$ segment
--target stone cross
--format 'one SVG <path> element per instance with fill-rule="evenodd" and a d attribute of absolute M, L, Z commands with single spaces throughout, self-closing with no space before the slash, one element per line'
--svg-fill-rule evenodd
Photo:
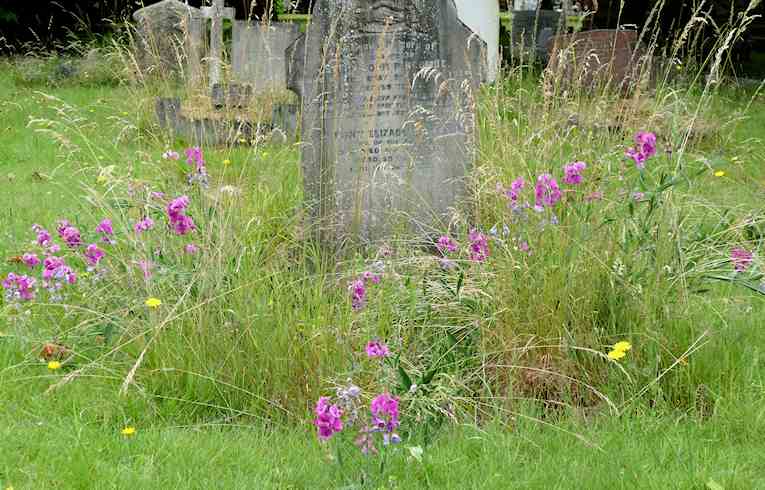
<path fill-rule="evenodd" d="M 202 15 L 206 18 L 211 19 L 209 63 L 209 83 L 211 88 L 220 83 L 223 46 L 223 19 L 228 19 L 233 20 L 235 16 L 235 8 L 225 7 L 225 0 L 213 0 L 213 5 L 210 7 L 202 7 Z"/>
<path fill-rule="evenodd" d="M 302 159 L 305 201 L 311 218 L 309 228 L 320 241 L 335 248 L 350 243 L 365 245 L 390 240 L 399 232 L 411 238 L 429 240 L 445 232 L 464 202 L 467 193 L 466 178 L 474 158 L 473 143 L 476 89 L 486 75 L 485 58 L 486 44 L 459 19 L 455 0 L 316 0 L 309 30 L 288 48 L 288 87 L 302 97 Z"/>

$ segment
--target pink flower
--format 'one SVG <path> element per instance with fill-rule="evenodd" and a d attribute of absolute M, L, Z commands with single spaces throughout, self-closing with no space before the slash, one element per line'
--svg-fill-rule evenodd
<path fill-rule="evenodd" d="M 112 225 L 112 221 L 109 219 L 103 219 L 97 226 L 95 230 L 98 233 L 105 235 L 113 235 L 114 233 Z"/>
<path fill-rule="evenodd" d="M 30 268 L 32 269 L 41 263 L 41 262 L 37 255 L 32 253 L 25 253 L 22 257 L 22 262 Z"/>
<path fill-rule="evenodd" d="M 167 211 L 168 215 L 171 219 L 185 213 L 185 211 L 189 204 L 190 200 L 188 196 L 183 195 L 174 199 L 169 203 L 167 207 Z"/>
<path fill-rule="evenodd" d="M 137 264 L 142 271 L 145 280 L 151 279 L 152 275 L 152 270 L 153 264 L 149 261 L 145 260 L 141 260 L 137 262 Z"/>
<path fill-rule="evenodd" d="M 637 191 L 635 192 L 633 192 L 632 197 L 634 201 L 639 202 L 643 201 L 645 197 L 645 193 Z"/>
<path fill-rule="evenodd" d="M 563 180 L 565 184 L 570 185 L 579 185 L 582 181 L 582 177 L 581 172 L 585 170 L 587 166 L 585 162 L 575 162 L 564 166 L 564 173 L 565 175 Z"/>
<path fill-rule="evenodd" d="M 162 154 L 162 158 L 166 160 L 179 160 L 180 156 L 178 153 L 173 150 L 167 150 Z"/>
<path fill-rule="evenodd" d="M 468 236 L 470 243 L 470 260 L 474 262 L 483 262 L 487 259 L 489 255 L 488 240 L 486 236 L 475 229 L 474 229 L 469 232 L 469 236 Z"/>
<path fill-rule="evenodd" d="M 527 241 L 521 241 L 518 246 L 518 249 L 522 252 L 526 253 L 530 255 L 530 247 Z"/>
<path fill-rule="evenodd" d="M 195 225 L 191 217 L 186 215 L 185 211 L 191 201 L 187 196 L 183 195 L 171 201 L 167 207 L 167 212 L 170 223 L 177 235 L 184 235 L 196 229 Z"/>
<path fill-rule="evenodd" d="M 366 284 L 370 283 L 375 284 L 379 284 L 381 281 L 381 275 L 370 271 L 366 271 L 362 273 L 362 278 Z"/>
<path fill-rule="evenodd" d="M 198 253 L 199 249 L 195 244 L 191 243 L 188 243 L 184 248 L 185 253 L 189 255 L 193 255 L 197 253 Z"/>
<path fill-rule="evenodd" d="M 147 231 L 153 228 L 154 224 L 153 219 L 147 216 L 141 220 L 135 223 L 134 227 L 134 231 L 139 234 L 143 232 Z"/>
<path fill-rule="evenodd" d="M 81 235 L 78 229 L 70 224 L 67 220 L 60 220 L 57 229 L 58 233 L 61 238 L 70 248 L 74 248 L 79 247 L 82 243 Z"/>
<path fill-rule="evenodd" d="M 196 229 L 196 227 L 191 217 L 184 215 L 180 215 L 177 217 L 171 219 L 171 225 L 174 231 L 178 235 L 184 235 Z"/>
<path fill-rule="evenodd" d="M 399 417 L 398 405 L 399 399 L 388 394 L 384 393 L 374 398 L 371 403 L 370 408 L 373 425 L 379 430 L 392 434 L 399 425 L 398 415 Z"/>
<path fill-rule="evenodd" d="M 33 300 L 35 296 L 34 287 L 37 281 L 33 278 L 25 275 L 17 275 L 10 272 L 2 282 L 2 287 L 6 290 L 6 294 L 11 297 L 15 297 L 22 300 L 27 301 Z"/>
<path fill-rule="evenodd" d="M 632 159 L 634 161 L 637 168 L 643 169 L 648 158 L 650 158 L 656 154 L 656 135 L 651 132 L 645 132 L 641 131 L 636 134 L 635 139 L 636 147 L 630 148 L 625 152 L 625 156 Z"/>
<path fill-rule="evenodd" d="M 443 254 L 448 253 L 455 253 L 458 249 L 458 245 L 452 238 L 447 235 L 442 235 L 438 240 L 436 246 L 439 251 Z"/>
<path fill-rule="evenodd" d="M 32 227 L 33 231 L 37 234 L 37 241 L 38 245 L 44 247 L 48 246 L 51 242 L 52 237 L 51 237 L 50 233 L 39 225 L 35 223 Z"/>
<path fill-rule="evenodd" d="M 105 254 L 103 250 L 99 249 L 97 245 L 94 243 L 87 246 L 84 255 L 89 265 L 94 266 L 98 265 L 98 264 Z"/>
<path fill-rule="evenodd" d="M 509 201 L 509 206 L 513 208 L 517 207 L 518 202 L 520 198 L 520 194 L 522 190 L 525 186 L 525 181 L 523 177 L 519 177 L 512 182 L 510 188 L 505 191 L 505 195 Z"/>
<path fill-rule="evenodd" d="M 535 189 L 536 201 L 536 206 L 543 207 L 551 207 L 561 200 L 562 194 L 557 182 L 550 174 L 543 174 L 538 177 Z"/>
<path fill-rule="evenodd" d="M 366 295 L 366 290 L 364 281 L 361 278 L 352 282 L 349 286 L 349 291 L 351 295 L 352 307 L 355 310 L 359 310 L 364 306 Z"/>
<path fill-rule="evenodd" d="M 197 170 L 201 172 L 204 168 L 205 164 L 203 157 L 201 147 L 192 147 L 185 150 L 186 156 L 187 157 L 186 162 L 189 165 L 195 165 Z"/>
<path fill-rule="evenodd" d="M 732 263 L 733 261 L 735 272 L 743 272 L 747 270 L 750 266 L 753 261 L 753 253 L 747 250 L 742 248 L 737 247 L 732 249 L 730 255 Z"/>
<path fill-rule="evenodd" d="M 51 279 L 63 280 L 70 284 L 74 284 L 76 281 L 76 273 L 71 268 L 67 266 L 62 258 L 54 256 L 48 256 L 43 262 L 44 269 L 42 275 L 44 280 L 48 281 Z"/>
<path fill-rule="evenodd" d="M 366 346 L 365 350 L 368 357 L 370 358 L 387 357 L 390 355 L 390 351 L 387 345 L 379 341 L 370 341 Z"/>
<path fill-rule="evenodd" d="M 322 440 L 327 440 L 343 429 L 342 416 L 342 410 L 336 405 L 330 404 L 328 397 L 321 397 L 317 402 L 315 409 L 315 415 L 314 424 L 318 430 L 318 437 Z"/>
<path fill-rule="evenodd" d="M 162 192 L 157 191 L 153 191 L 150 193 L 150 197 L 155 200 L 160 201 L 164 199 L 165 198 L 165 194 Z"/>

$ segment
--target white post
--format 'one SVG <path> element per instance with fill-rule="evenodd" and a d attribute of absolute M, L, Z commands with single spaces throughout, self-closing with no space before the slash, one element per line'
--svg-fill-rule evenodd
<path fill-rule="evenodd" d="M 204 16 L 211 19 L 210 51 L 208 63 L 209 63 L 209 83 L 211 87 L 220 84 L 223 46 L 223 18 L 233 19 L 235 15 L 235 9 L 225 7 L 225 0 L 213 0 L 213 7 L 203 7 L 202 10 Z"/>

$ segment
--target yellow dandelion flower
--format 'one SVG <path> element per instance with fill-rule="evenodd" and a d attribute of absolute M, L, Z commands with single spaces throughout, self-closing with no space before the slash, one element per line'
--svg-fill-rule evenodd
<path fill-rule="evenodd" d="M 47 366 L 49 370 L 54 371 L 59 369 L 63 366 L 62 365 L 59 361 L 51 361 L 49 362 L 48 362 Z"/>
<path fill-rule="evenodd" d="M 157 298 L 151 297 L 152 298 L 148 298 L 145 302 L 145 305 L 150 308 L 157 308 L 162 304 L 161 300 Z"/>
<path fill-rule="evenodd" d="M 608 358 L 614 360 L 618 360 L 624 358 L 626 355 L 625 351 L 615 350 L 613 350 L 608 353 Z"/>
<path fill-rule="evenodd" d="M 722 177 L 726 175 L 725 171 L 719 170 L 717 171 L 715 171 L 714 174 L 715 177 Z"/>
<path fill-rule="evenodd" d="M 131 426 L 127 426 L 121 430 L 121 434 L 126 437 L 131 437 L 135 435 L 136 431 L 135 427 Z"/>
<path fill-rule="evenodd" d="M 620 351 L 625 352 L 631 350 L 632 346 L 630 342 L 624 341 L 620 341 L 613 345 L 612 349 L 616 351 Z"/>
<path fill-rule="evenodd" d="M 231 164 L 231 161 L 229 159 L 225 159 L 224 161 L 223 159 L 223 164 L 227 166 Z"/>

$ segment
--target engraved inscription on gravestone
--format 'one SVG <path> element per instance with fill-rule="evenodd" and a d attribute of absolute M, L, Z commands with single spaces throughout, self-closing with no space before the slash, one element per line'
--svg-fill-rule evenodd
<path fill-rule="evenodd" d="M 341 242 L 347 239 L 369 242 L 388 238 L 398 223 L 421 236 L 432 235 L 447 227 L 456 206 L 465 195 L 465 178 L 474 157 L 471 149 L 474 113 L 473 92 L 486 73 L 482 58 L 486 46 L 458 19 L 454 0 L 317 0 L 309 30 L 288 49 L 288 87 L 303 97 L 302 158 L 306 201 L 323 241 Z"/>

